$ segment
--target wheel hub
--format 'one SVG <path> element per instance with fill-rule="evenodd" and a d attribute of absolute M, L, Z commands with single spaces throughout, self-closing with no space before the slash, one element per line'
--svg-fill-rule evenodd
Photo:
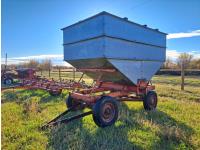
<path fill-rule="evenodd" d="M 13 82 L 10 80 L 6 80 L 6 84 L 9 85 Z"/>
<path fill-rule="evenodd" d="M 150 107 L 152 107 L 153 108 L 155 104 L 155 96 L 151 95 L 150 98 Z"/>
<path fill-rule="evenodd" d="M 102 119 L 106 122 L 107 122 L 111 121 L 114 117 L 115 112 L 114 107 L 111 103 L 108 103 L 104 105 L 102 112 Z"/>

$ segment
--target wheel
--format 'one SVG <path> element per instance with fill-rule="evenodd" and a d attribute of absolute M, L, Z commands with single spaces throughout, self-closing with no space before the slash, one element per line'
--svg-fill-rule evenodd
<path fill-rule="evenodd" d="M 66 100 L 66 104 L 67 108 L 72 108 L 70 107 L 78 106 L 72 109 L 73 111 L 82 109 L 85 107 L 79 106 L 76 105 L 82 104 L 81 103 L 75 100 L 69 95 Z"/>
<path fill-rule="evenodd" d="M 57 91 L 50 90 L 49 93 L 51 96 L 59 96 L 62 92 L 62 90 L 55 90 Z"/>
<path fill-rule="evenodd" d="M 4 79 L 4 83 L 5 85 L 9 85 L 13 84 L 13 79 L 11 77 L 7 77 Z"/>
<path fill-rule="evenodd" d="M 145 97 L 144 97 L 143 101 L 143 105 L 145 110 L 152 110 L 156 109 L 157 105 L 157 95 L 155 91 L 149 91 Z"/>
<path fill-rule="evenodd" d="M 100 127 L 104 127 L 113 125 L 117 119 L 118 117 L 118 106 L 117 102 L 114 98 L 107 96 L 103 96 L 105 97 L 100 98 L 94 105 L 92 109 L 93 111 L 93 119 L 97 126 L 98 125 Z"/>

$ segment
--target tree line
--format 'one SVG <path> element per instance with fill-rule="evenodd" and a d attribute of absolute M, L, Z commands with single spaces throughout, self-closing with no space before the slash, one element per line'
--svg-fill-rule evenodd
<path fill-rule="evenodd" d="M 33 68 L 39 70 L 50 70 L 53 66 L 52 61 L 50 59 L 46 59 L 41 61 L 38 61 L 34 59 L 33 59 L 29 60 L 29 61 L 17 64 L 11 64 L 6 67 L 8 69 L 12 69 L 27 68 Z M 1 65 L 2 69 L 5 68 L 5 64 L 3 64 Z"/>
<path fill-rule="evenodd" d="M 200 58 L 196 58 L 195 60 L 194 56 L 188 53 L 181 53 L 175 61 L 171 60 L 173 59 L 167 58 L 162 68 L 163 69 L 180 69 L 181 67 L 181 66 L 188 69 L 200 69 Z"/>
<path fill-rule="evenodd" d="M 176 60 L 172 60 L 172 59 L 168 57 L 165 62 L 163 66 L 162 65 L 162 69 L 180 69 L 182 64 L 184 68 L 189 69 L 200 69 L 200 58 L 196 59 L 191 54 L 187 53 L 181 53 Z M 51 60 L 50 59 L 46 59 L 41 61 L 39 61 L 32 59 L 33 60 L 29 60 L 29 61 L 17 64 L 15 64 L 7 66 L 7 68 L 13 69 L 22 68 L 32 68 L 40 70 L 49 70 L 53 68 L 57 69 L 59 68 L 61 69 L 70 68 L 72 67 L 60 66 L 53 66 L 53 64 Z M 3 67 L 6 65 L 2 64 L 2 69 L 6 67 Z"/>
<path fill-rule="evenodd" d="M 42 60 L 41 62 L 40 62 L 36 60 L 32 59 L 33 60 L 29 60 L 28 62 L 20 64 L 19 65 L 20 68 L 31 68 L 45 70 L 50 70 L 51 69 L 53 65 L 51 60 L 49 59 Z"/>

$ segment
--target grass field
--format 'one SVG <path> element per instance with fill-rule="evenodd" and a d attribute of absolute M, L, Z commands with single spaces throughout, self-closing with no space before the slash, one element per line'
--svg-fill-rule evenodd
<path fill-rule="evenodd" d="M 152 79 L 155 84 L 159 100 L 157 110 L 152 112 L 147 112 L 143 110 L 143 106 L 141 102 L 128 102 L 120 104 L 120 113 L 118 121 L 113 126 L 102 129 L 97 127 L 93 121 L 92 116 L 88 116 L 80 120 L 75 121 L 65 125 L 61 125 L 51 130 L 42 131 L 38 128 L 47 121 L 53 118 L 60 113 L 67 109 L 64 102 L 68 94 L 68 91 L 64 91 L 61 96 L 57 97 L 50 96 L 49 93 L 41 90 L 15 90 L 15 93 L 10 90 L 4 91 L 1 96 L 2 122 L 2 150 L 29 149 L 35 150 L 50 149 L 79 149 L 83 150 L 87 149 L 96 150 L 96 149 L 109 150 L 150 149 L 154 150 L 161 149 L 200 149 L 200 77 L 186 77 L 186 82 L 185 91 L 180 91 L 180 77 L 170 76 L 156 76 Z"/>

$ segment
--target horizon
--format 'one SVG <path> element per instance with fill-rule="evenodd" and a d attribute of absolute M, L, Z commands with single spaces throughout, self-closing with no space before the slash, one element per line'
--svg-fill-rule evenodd
<path fill-rule="evenodd" d="M 64 57 L 63 54 L 59 54 L 61 55 L 41 55 L 33 56 L 19 57 L 7 58 L 7 64 L 10 65 L 15 64 L 17 65 L 21 63 L 25 63 L 31 60 L 35 60 L 40 62 L 44 60 L 51 60 L 54 66 L 58 65 L 61 66 L 71 66 L 68 62 L 64 61 L 63 58 Z M 166 53 L 166 60 L 169 59 L 174 63 L 176 63 L 176 61 L 178 57 L 181 53 L 180 51 L 180 53 L 174 50 L 167 50 Z M 197 53 L 196 51 L 192 51 L 187 54 L 189 54 L 193 56 L 193 59 L 200 59 L 200 53 Z M 1 64 L 5 64 L 5 57 L 2 57 L 1 60 Z"/>

